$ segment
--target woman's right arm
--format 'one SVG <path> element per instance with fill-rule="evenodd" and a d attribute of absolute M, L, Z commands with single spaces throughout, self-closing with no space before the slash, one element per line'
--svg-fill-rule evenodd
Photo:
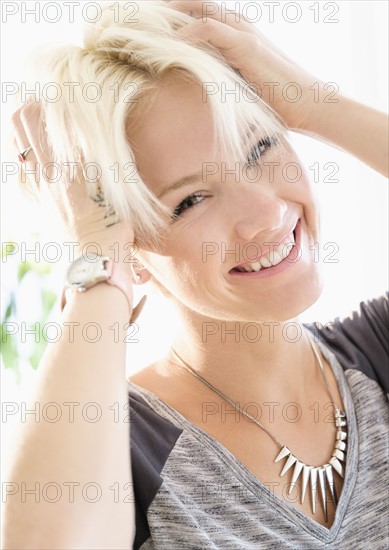
<path fill-rule="evenodd" d="M 83 293 L 72 293 L 62 313 L 62 336 L 56 343 L 49 343 L 38 368 L 38 379 L 34 394 L 25 408 L 40 410 L 38 423 L 35 414 L 26 414 L 26 421 L 20 423 L 6 479 L 8 494 L 3 509 L 3 546 L 4 550 L 47 549 L 131 549 L 135 532 L 135 512 L 130 459 L 130 431 L 125 352 L 125 329 L 132 312 L 134 321 L 137 312 L 120 288 L 101 282 Z M 123 252 L 125 244 L 134 240 L 133 229 L 126 223 L 104 218 L 104 212 L 99 203 L 87 194 L 85 181 L 75 180 L 70 182 L 49 184 L 54 206 L 73 242 L 80 242 L 80 252 L 85 244 L 92 241 L 100 244 L 103 255 L 110 255 L 110 246 L 115 242 Z M 40 136 L 41 112 L 39 105 L 31 103 L 22 107 L 14 116 L 16 148 L 21 152 L 30 144 L 33 148 L 26 159 L 33 166 L 37 160 L 42 166 L 51 160 L 50 148 Z M 130 275 L 129 265 L 120 259 L 122 269 Z"/>
<path fill-rule="evenodd" d="M 35 415 L 26 415 L 26 421 L 21 427 L 7 482 L 16 485 L 17 491 L 14 496 L 8 496 L 4 511 L 3 536 L 3 549 L 113 549 L 130 549 L 132 545 L 135 529 L 135 518 L 130 459 L 128 395 L 125 373 L 125 354 L 124 331 L 118 336 L 109 327 L 116 323 L 122 328 L 128 321 L 128 304 L 123 292 L 103 282 L 82 294 L 75 293 L 64 309 L 63 323 L 74 323 L 74 339 L 69 338 L 70 330 L 62 330 L 62 339 L 48 346 L 39 367 L 39 380 L 34 402 L 38 402 L 41 412 L 47 403 L 54 403 L 56 408 L 47 407 L 47 415 L 40 415 L 40 422 L 35 422 Z M 101 338 L 95 343 L 89 343 L 82 336 L 82 328 L 88 323 L 96 323 L 101 331 Z M 58 415 L 58 410 L 63 414 L 58 422 L 48 422 L 47 418 Z M 37 498 L 32 494 L 24 493 L 36 489 Z M 98 410 L 102 417 L 95 422 Z M 27 409 L 34 408 L 31 402 Z"/>

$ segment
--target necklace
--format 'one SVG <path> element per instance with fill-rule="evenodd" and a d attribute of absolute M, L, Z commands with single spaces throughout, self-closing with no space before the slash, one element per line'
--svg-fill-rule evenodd
<path fill-rule="evenodd" d="M 347 432 L 341 429 L 347 426 L 346 413 L 338 408 L 332 396 L 320 356 L 315 345 L 308 336 L 309 341 L 318 364 L 328 393 L 335 410 L 334 421 L 336 432 L 335 446 L 330 459 L 322 466 L 317 467 L 308 465 L 298 459 L 287 446 L 282 444 L 262 423 L 243 409 L 239 405 L 213 386 L 183 360 L 173 348 L 170 349 L 186 370 L 197 378 L 222 399 L 226 401 L 242 414 L 248 418 L 266 432 L 280 449 L 274 461 L 275 463 L 287 458 L 280 473 L 280 478 L 294 465 L 294 469 L 288 493 L 290 495 L 300 476 L 302 477 L 301 488 L 301 503 L 304 503 L 308 482 L 310 486 L 312 513 L 316 513 L 317 486 L 320 486 L 320 495 L 324 513 L 325 521 L 328 521 L 328 511 L 327 507 L 328 497 L 327 491 L 329 490 L 335 507 L 338 503 L 338 499 L 334 479 L 334 469 L 343 479 L 345 459 Z"/>

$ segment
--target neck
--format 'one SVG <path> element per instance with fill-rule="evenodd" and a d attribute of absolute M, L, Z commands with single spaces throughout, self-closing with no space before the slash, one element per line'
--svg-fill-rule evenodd
<path fill-rule="evenodd" d="M 314 385 L 320 382 L 321 376 L 306 331 L 298 318 L 283 322 L 243 323 L 231 321 L 220 321 L 187 313 L 181 316 L 181 328 L 172 347 L 184 361 L 188 365 L 210 383 L 225 394 L 243 402 L 258 401 L 303 402 L 310 393 Z M 169 360 L 176 364 L 182 364 L 172 353 Z"/>

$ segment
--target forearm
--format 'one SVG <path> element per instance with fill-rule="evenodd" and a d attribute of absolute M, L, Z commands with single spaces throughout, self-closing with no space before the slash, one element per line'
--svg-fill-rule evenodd
<path fill-rule="evenodd" d="M 388 173 L 388 118 L 386 114 L 344 96 L 338 96 L 338 103 L 318 103 L 312 111 L 305 128 L 301 132 L 312 136 L 351 154 L 378 172 L 387 177 Z"/>
<path fill-rule="evenodd" d="M 62 320 L 79 324 L 74 331 L 74 342 L 68 336 L 53 344 L 49 345 L 39 367 L 39 379 L 33 402 L 26 408 L 31 409 L 37 401 L 41 412 L 45 404 L 52 403 L 57 405 L 36 423 L 34 415 L 28 415 L 25 423 L 21 426 L 7 482 L 16 484 L 17 492 L 14 496 L 8 496 L 4 514 L 3 540 L 5 549 L 48 548 L 130 548 L 133 520 L 132 484 L 130 464 L 128 402 L 125 372 L 125 347 L 123 330 L 114 341 L 114 332 L 108 328 L 117 322 L 121 328 L 128 322 L 128 305 L 120 290 L 101 283 L 85 293 L 75 296 L 65 308 Z M 95 343 L 88 343 L 82 336 L 81 328 L 92 322 L 101 328 L 101 338 Z M 44 486 L 48 484 L 58 484 L 62 497 L 55 503 L 44 497 Z M 22 499 L 23 487 L 30 489 L 38 487 L 39 503 L 31 494 Z M 46 421 L 48 417 L 60 410 L 62 416 L 58 422 Z M 74 497 L 70 486 L 64 483 L 74 483 Z M 99 490 L 101 495 L 97 502 L 93 502 Z M 99 420 L 95 421 L 95 414 L 102 414 Z M 97 405 L 85 407 L 89 402 Z M 92 338 L 92 327 L 88 338 Z"/>

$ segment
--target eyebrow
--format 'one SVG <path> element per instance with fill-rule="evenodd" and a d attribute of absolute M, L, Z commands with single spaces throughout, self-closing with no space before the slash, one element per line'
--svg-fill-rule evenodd
<path fill-rule="evenodd" d="M 181 178 L 175 182 L 164 188 L 160 194 L 158 194 L 158 198 L 160 199 L 165 195 L 170 192 L 177 189 L 197 182 L 202 180 L 203 175 L 203 171 L 196 173 Z"/>
<path fill-rule="evenodd" d="M 177 189 L 197 182 L 201 180 L 202 182 L 203 175 L 203 171 L 202 171 L 188 176 L 186 176 L 173 183 L 169 185 L 164 189 L 163 189 L 161 193 L 157 195 L 159 200 L 168 193 Z M 252 125 L 250 125 L 251 131 L 254 131 L 255 127 Z M 248 138 L 251 133 L 247 132 L 245 137 Z"/>

